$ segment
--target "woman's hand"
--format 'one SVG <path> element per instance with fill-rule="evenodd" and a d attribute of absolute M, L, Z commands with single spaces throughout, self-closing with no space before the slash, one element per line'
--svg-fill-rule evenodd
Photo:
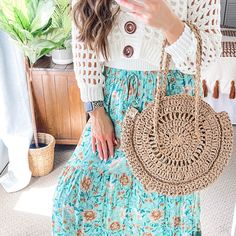
<path fill-rule="evenodd" d="M 118 3 L 126 8 L 128 8 L 131 12 L 130 14 L 135 16 L 135 17 L 140 19 L 145 23 L 151 26 L 156 27 L 162 30 L 166 36 L 167 40 L 168 40 L 169 44 L 175 42 L 182 33 L 184 29 L 184 24 L 179 18 L 172 10 L 164 0 L 136 0 L 140 2 L 141 3 L 135 2 L 137 1 L 123 0 L 116 0 Z"/>
<path fill-rule="evenodd" d="M 107 162 L 108 157 L 113 156 L 114 156 L 114 144 L 117 145 L 117 141 L 115 135 L 113 124 L 110 118 L 105 111 L 104 107 L 99 107 L 94 110 L 94 111 L 90 113 L 91 117 L 92 143 L 92 148 L 93 152 L 96 152 L 96 146 L 99 153 L 99 156 L 102 161 L 103 159 Z"/>

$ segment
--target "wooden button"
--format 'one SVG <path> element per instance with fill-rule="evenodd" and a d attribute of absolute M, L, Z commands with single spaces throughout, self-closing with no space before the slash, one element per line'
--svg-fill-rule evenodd
<path fill-rule="evenodd" d="M 135 32 L 137 27 L 136 28 L 136 24 L 132 21 L 129 21 L 125 23 L 124 27 L 125 31 L 129 34 L 131 34 Z"/>
<path fill-rule="evenodd" d="M 134 50 L 132 46 L 128 45 L 124 47 L 123 52 L 124 56 L 129 57 L 131 57 L 133 54 Z"/>

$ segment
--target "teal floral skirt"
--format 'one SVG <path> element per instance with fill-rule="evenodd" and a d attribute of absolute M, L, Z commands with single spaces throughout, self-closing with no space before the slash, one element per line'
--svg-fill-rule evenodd
<path fill-rule="evenodd" d="M 196 192 L 192 194 L 174 197 L 171 197 L 153 192 L 151 193 L 146 192 L 138 179 L 133 175 L 131 167 L 128 164 L 126 158 L 119 145 L 116 147 L 114 157 L 109 158 L 107 162 L 100 160 L 97 150 L 94 154 L 91 145 L 91 123 L 89 119 L 85 126 L 79 141 L 72 155 L 64 167 L 62 172 L 59 177 L 53 200 L 52 225 L 52 234 L 56 236 L 162 236 L 186 236 L 201 235 L 200 214 L 200 193 Z M 134 104 L 141 111 L 148 103 L 154 99 L 158 72 L 154 71 L 145 71 L 127 70 L 105 67 L 102 72 L 105 77 L 104 97 L 105 109 L 109 115 L 114 125 L 116 136 L 119 140 L 121 133 L 121 124 L 126 111 L 129 106 Z M 168 75 L 167 90 L 167 95 L 186 93 L 194 95 L 193 89 L 195 80 L 192 75 L 187 75 L 175 70 L 171 70 Z M 202 95 L 202 88 L 199 93 Z"/>

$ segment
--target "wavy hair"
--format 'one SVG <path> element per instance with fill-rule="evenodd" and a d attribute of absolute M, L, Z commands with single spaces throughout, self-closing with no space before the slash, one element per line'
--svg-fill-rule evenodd
<path fill-rule="evenodd" d="M 107 47 L 107 37 L 109 33 L 112 28 L 114 19 L 116 15 L 119 11 L 120 7 L 113 14 L 110 9 L 113 0 L 78 0 L 74 5 L 72 9 L 72 16 L 74 21 L 80 32 L 78 40 L 84 42 L 87 47 L 95 51 L 97 54 L 101 52 L 103 56 L 107 59 L 109 54 Z"/>

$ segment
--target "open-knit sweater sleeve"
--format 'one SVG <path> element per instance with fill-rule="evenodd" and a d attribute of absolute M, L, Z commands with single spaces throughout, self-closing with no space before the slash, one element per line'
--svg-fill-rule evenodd
<path fill-rule="evenodd" d="M 80 33 L 74 22 L 72 22 L 72 50 L 73 54 L 74 70 L 78 86 L 80 89 L 80 96 L 82 101 L 85 102 L 91 101 L 104 100 L 104 96 L 103 91 L 105 77 L 102 73 L 102 68 L 100 63 L 96 56 L 95 51 L 92 50 L 86 47 L 84 43 L 78 40 L 78 37 Z"/>
<path fill-rule="evenodd" d="M 200 30 L 202 41 L 203 52 L 202 59 L 202 72 L 204 72 L 207 68 L 209 64 L 216 60 L 220 56 L 221 52 L 221 41 L 222 37 L 220 29 L 220 0 L 211 0 L 207 1 L 203 0 L 188 0 L 187 19 L 188 21 L 192 21 L 193 24 L 197 25 Z M 193 74 L 195 73 L 196 65 L 195 61 L 197 41 L 193 33 L 187 25 L 185 24 L 184 32 L 181 35 L 174 43 L 166 47 L 166 52 L 170 54 L 177 68 L 184 73 Z"/>

